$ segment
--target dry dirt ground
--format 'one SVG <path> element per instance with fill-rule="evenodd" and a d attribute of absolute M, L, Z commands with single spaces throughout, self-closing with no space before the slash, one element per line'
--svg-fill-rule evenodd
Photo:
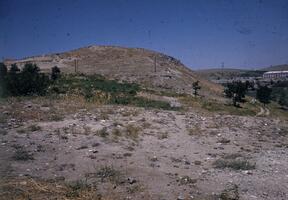
<path fill-rule="evenodd" d="M 288 199 L 288 126 L 287 121 L 265 117 L 254 117 L 223 115 L 196 111 L 191 108 L 189 111 L 168 111 L 108 105 L 78 106 L 77 102 L 63 102 L 55 100 L 23 99 L 14 99 L 0 103 L 0 199 L 133 199 L 178 200 L 191 199 L 207 199 L 284 200 Z M 79 192 L 80 188 L 90 187 L 90 198 Z M 58 197 L 55 188 L 64 192 L 63 186 L 71 189 Z M 34 194 L 29 184 L 39 192 Z M 96 195 L 92 196 L 92 188 Z"/>

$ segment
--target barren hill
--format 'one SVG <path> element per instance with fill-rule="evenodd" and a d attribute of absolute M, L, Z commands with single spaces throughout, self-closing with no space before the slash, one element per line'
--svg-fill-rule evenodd
<path fill-rule="evenodd" d="M 5 61 L 8 66 L 15 62 L 21 67 L 26 63 L 31 62 L 37 64 L 41 70 L 46 71 L 50 70 L 54 66 L 58 66 L 65 73 L 75 73 L 75 64 L 77 67 L 77 72 L 87 74 L 100 74 L 108 78 L 115 79 L 122 81 L 136 82 L 146 86 L 166 90 L 172 90 L 181 93 L 190 93 L 192 89 L 192 82 L 196 80 L 200 80 L 202 88 L 202 94 L 217 93 L 221 91 L 221 87 L 199 77 L 191 70 L 183 65 L 179 60 L 167 55 L 153 51 L 140 48 L 129 48 L 110 46 L 90 46 L 66 52 L 32 57 L 16 60 Z"/>

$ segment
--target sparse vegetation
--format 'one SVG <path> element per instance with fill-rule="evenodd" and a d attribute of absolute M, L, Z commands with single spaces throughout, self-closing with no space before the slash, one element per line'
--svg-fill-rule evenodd
<path fill-rule="evenodd" d="M 141 129 L 140 127 L 130 124 L 129 123 L 126 127 L 126 136 L 131 139 L 136 140 L 138 139 Z"/>
<path fill-rule="evenodd" d="M 40 126 L 33 124 L 29 126 L 28 129 L 28 130 L 32 132 L 39 131 L 42 129 Z"/>
<path fill-rule="evenodd" d="M 28 178 L 21 178 L 7 179 L 3 178 L 0 182 L 0 191 L 1 197 L 5 199 L 15 199 L 19 200 L 36 199 L 59 199 L 80 200 L 78 199 L 85 200 L 89 200 L 93 199 L 98 200 L 103 199 L 97 191 L 96 186 L 89 184 L 85 181 L 81 180 L 70 182 L 65 183 L 61 181 L 45 180 L 36 179 Z"/>
<path fill-rule="evenodd" d="M 102 182 L 107 181 L 114 182 L 112 183 L 119 184 L 121 180 L 121 173 L 115 169 L 114 168 L 113 166 L 102 166 L 96 173 L 96 177 L 101 179 Z"/>
<path fill-rule="evenodd" d="M 196 126 L 192 128 L 188 128 L 187 130 L 188 132 L 188 135 L 193 136 L 197 136 L 201 135 L 201 131 L 200 127 Z"/>
<path fill-rule="evenodd" d="M 83 95 L 87 101 L 92 102 L 96 102 L 112 104 L 127 105 L 131 105 L 139 107 L 152 108 L 171 110 L 173 109 L 168 102 L 161 101 L 151 100 L 141 97 L 137 97 L 136 95 L 140 90 L 140 86 L 136 84 L 130 83 L 119 83 L 114 80 L 108 80 L 101 76 L 97 75 L 84 76 L 82 75 L 64 75 L 56 82 L 50 87 L 50 92 L 59 94 L 64 93 L 72 94 Z"/>
<path fill-rule="evenodd" d="M 168 132 L 160 132 L 159 134 L 158 132 L 158 136 L 157 134 L 158 139 L 162 140 L 163 139 L 167 139 L 169 135 Z"/>
<path fill-rule="evenodd" d="M 228 187 L 226 188 L 221 192 L 220 196 L 219 196 L 221 200 L 239 200 L 240 198 L 239 193 L 238 189 L 239 190 L 238 186 L 235 184 L 231 184 L 225 187 Z"/>
<path fill-rule="evenodd" d="M 27 151 L 22 148 L 18 148 L 20 149 L 17 149 L 13 156 L 14 159 L 19 161 L 23 161 L 34 160 L 33 154 Z"/>
<path fill-rule="evenodd" d="M 218 159 L 213 163 L 214 167 L 223 169 L 226 168 L 230 168 L 236 170 L 250 170 L 255 169 L 255 164 L 250 162 L 248 159 L 239 154 L 230 154 L 232 155 L 227 155 L 222 158 Z"/>
<path fill-rule="evenodd" d="M 108 136 L 109 134 L 106 127 L 101 128 L 103 129 L 98 130 L 96 134 L 100 136 L 100 137 L 104 137 L 104 138 Z"/>
<path fill-rule="evenodd" d="M 117 137 L 121 136 L 122 134 L 119 128 L 115 128 L 112 130 L 112 134 Z"/>
<path fill-rule="evenodd" d="M 82 196 L 81 193 L 82 192 L 88 189 L 88 191 L 92 189 L 91 185 L 88 184 L 87 181 L 82 180 L 78 180 L 76 181 L 75 181 L 67 183 L 67 187 L 68 186 L 70 190 L 66 192 L 66 197 L 80 197 Z"/>

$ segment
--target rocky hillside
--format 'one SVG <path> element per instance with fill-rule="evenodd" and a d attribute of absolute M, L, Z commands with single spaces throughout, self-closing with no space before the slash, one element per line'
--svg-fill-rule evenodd
<path fill-rule="evenodd" d="M 16 63 L 21 67 L 26 63 L 31 62 L 36 64 L 44 71 L 49 71 L 54 66 L 58 66 L 65 73 L 75 73 L 75 72 L 87 74 L 101 74 L 108 78 L 116 79 L 122 81 L 137 82 L 149 88 L 151 87 L 166 90 L 172 90 L 181 93 L 190 93 L 192 89 L 192 82 L 196 80 L 200 80 L 202 88 L 202 95 L 221 92 L 221 87 L 199 77 L 191 70 L 183 65 L 179 60 L 167 55 L 153 51 L 140 48 L 129 48 L 110 46 L 90 46 L 66 52 L 32 57 L 23 59 L 6 61 L 7 66 Z"/>

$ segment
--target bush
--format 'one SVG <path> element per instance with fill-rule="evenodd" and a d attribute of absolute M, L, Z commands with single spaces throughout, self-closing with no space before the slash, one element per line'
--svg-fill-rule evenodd
<path fill-rule="evenodd" d="M 198 95 L 198 90 L 202 89 L 201 88 L 200 84 L 199 86 L 199 81 L 198 80 L 194 82 L 193 82 L 192 86 L 194 91 L 193 93 L 195 97 L 196 96 Z"/>
<path fill-rule="evenodd" d="M 7 73 L 8 69 L 7 71 L 7 67 L 8 66 L 4 65 L 4 63 L 0 63 L 0 97 L 3 97 L 7 91 L 6 90 L 6 79 Z"/>
<path fill-rule="evenodd" d="M 255 169 L 255 164 L 250 162 L 247 158 L 243 157 L 242 156 L 242 155 L 235 153 L 237 154 L 229 154 L 225 156 L 222 157 L 224 158 L 217 159 L 213 164 L 215 168 L 222 168 L 220 169 L 228 168 L 236 170 L 250 170 Z"/>
<path fill-rule="evenodd" d="M 60 78 L 61 73 L 60 69 L 56 66 L 55 66 L 52 68 L 51 79 L 54 81 Z"/>
<path fill-rule="evenodd" d="M 49 77 L 44 74 L 40 73 L 40 69 L 36 66 L 38 65 L 27 63 L 24 67 L 22 71 L 18 68 L 16 64 L 13 64 L 10 69 L 5 78 L 5 87 L 6 95 L 16 96 L 21 95 L 35 95 L 33 94 L 40 95 L 44 95 L 49 84 Z"/>
<path fill-rule="evenodd" d="M 272 89 L 267 86 L 268 85 L 263 86 L 259 85 L 259 89 L 258 87 L 256 94 L 256 97 L 260 102 L 264 104 L 264 106 L 269 103 L 270 103 L 271 99 L 271 97 Z"/>

